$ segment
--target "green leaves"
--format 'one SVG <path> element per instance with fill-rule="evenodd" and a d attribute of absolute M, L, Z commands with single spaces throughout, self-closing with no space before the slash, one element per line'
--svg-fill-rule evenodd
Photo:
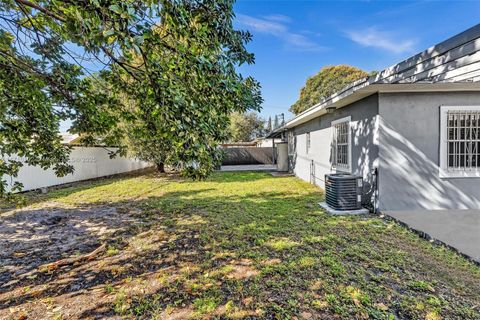
<path fill-rule="evenodd" d="M 5 2 L 1 4 L 0 47 L 0 155 L 25 154 L 27 163 L 44 167 L 53 167 L 60 176 L 72 170 L 66 165 L 69 150 L 61 144 L 58 121 L 70 119 L 73 124 L 70 131 L 83 134 L 85 143 L 93 143 L 100 138 L 104 141 L 129 148 L 134 155 L 151 162 L 171 162 L 183 167 L 188 176 L 202 178 L 208 175 L 220 160 L 217 145 L 228 138 L 228 121 L 230 113 L 259 109 L 262 101 L 259 84 L 253 78 L 243 78 L 236 68 L 243 63 L 253 63 L 253 56 L 245 48 L 245 44 L 252 39 L 249 33 L 233 29 L 233 0 L 164 0 L 159 2 L 150 0 L 112 0 L 107 3 L 97 0 L 76 1 L 40 0 L 33 3 Z M 23 43 L 7 32 L 7 27 L 25 33 L 30 43 Z M 19 168 L 0 163 L 0 171 L 5 176 L 15 175 Z M 86 67 L 97 63 L 102 72 L 94 76 Z M 4 183 L 0 183 L 0 196 L 5 193 Z M 22 28 L 26 20 L 30 28 Z"/>
<path fill-rule="evenodd" d="M 114 35 L 115 34 L 115 30 L 111 29 L 107 30 L 106 29 L 103 33 L 103 36 L 107 38 Z"/>
<path fill-rule="evenodd" d="M 4 159 L 0 163 L 0 198 L 6 197 L 10 198 L 9 191 L 21 191 L 22 186 L 11 178 L 16 177 L 20 168 L 25 164 L 53 169 L 58 176 L 63 176 L 72 172 L 74 168 L 68 164 L 70 148 L 62 144 L 59 132 L 59 121 L 70 119 L 84 126 L 86 132 L 107 126 L 104 115 L 94 112 L 103 102 L 104 94 L 94 90 L 90 79 L 83 78 L 82 67 L 68 63 L 63 56 L 64 51 L 62 40 L 57 37 L 47 38 L 32 44 L 36 55 L 42 58 L 35 58 L 21 54 L 16 49 L 18 45 L 10 34 L 0 30 L 0 100 L 0 158 Z M 85 113 L 89 116 L 84 118 Z M 93 114 L 97 115 L 94 120 Z"/>
<path fill-rule="evenodd" d="M 307 109 L 320 102 L 320 100 L 329 96 L 342 89 L 349 84 L 358 79 L 369 76 L 367 73 L 355 67 L 344 65 L 339 65 L 335 66 L 328 66 L 323 68 L 315 75 L 307 79 L 306 85 L 301 90 L 299 99 L 288 109 L 294 114 L 298 114 Z"/>
<path fill-rule="evenodd" d="M 115 4 L 114 5 L 110 5 L 109 8 L 109 9 L 115 13 L 120 14 L 124 11 L 122 9 L 119 5 Z"/>
<path fill-rule="evenodd" d="M 177 164 L 183 167 L 186 175 L 195 178 L 202 178 L 209 174 L 221 159 L 218 153 L 217 144 L 227 139 L 229 131 L 228 123 L 229 113 L 259 108 L 261 100 L 259 83 L 250 77 L 245 79 L 236 71 L 236 67 L 243 62 L 252 60 L 252 55 L 246 52 L 244 45 L 251 35 L 236 32 L 232 27 L 231 1 L 206 1 L 203 5 L 190 1 L 171 2 L 166 0 L 158 14 L 162 23 L 142 33 L 140 38 L 135 38 L 134 42 L 138 47 L 130 46 L 138 53 L 127 58 L 129 65 L 141 65 L 141 69 L 130 69 L 140 78 L 132 83 L 132 79 L 122 68 L 114 68 L 115 78 L 122 81 L 110 84 L 127 96 L 133 104 L 137 119 L 133 125 L 126 125 L 136 133 L 128 135 L 127 143 L 136 156 L 148 161 Z"/>
<path fill-rule="evenodd" d="M 248 142 L 252 140 L 257 137 L 261 136 L 265 133 L 264 124 L 264 120 L 260 118 L 257 114 L 253 112 L 245 113 L 240 113 L 236 112 L 231 114 L 230 118 L 229 135 L 229 140 L 233 142 Z"/>

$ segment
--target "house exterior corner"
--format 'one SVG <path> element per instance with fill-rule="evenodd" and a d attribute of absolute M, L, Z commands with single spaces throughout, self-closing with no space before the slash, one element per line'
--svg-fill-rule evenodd
<path fill-rule="evenodd" d="M 441 157 L 446 155 L 447 150 L 442 148 L 442 133 L 447 129 L 445 123 L 442 129 L 441 112 L 441 106 L 457 106 L 469 111 L 471 107 L 480 106 L 480 91 L 471 92 L 379 93 L 379 171 L 378 182 L 379 210 L 407 210 L 476 209 L 480 208 L 480 177 L 471 176 L 459 177 L 442 177 L 440 167 Z M 477 130 L 479 124 L 475 122 L 476 129 L 471 130 L 480 139 L 480 134 Z M 470 145 L 476 148 L 480 147 L 480 140 L 478 140 Z M 460 153 L 457 158 L 466 157 Z M 479 158 L 477 148 L 477 153 L 472 156 Z M 462 158 L 467 165 L 467 159 Z M 475 163 L 480 159 L 475 159 Z"/>

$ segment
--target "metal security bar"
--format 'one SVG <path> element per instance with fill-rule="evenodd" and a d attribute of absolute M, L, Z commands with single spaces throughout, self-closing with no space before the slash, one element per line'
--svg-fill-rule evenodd
<path fill-rule="evenodd" d="M 447 112 L 447 141 L 448 171 L 475 171 L 479 169 L 480 165 L 480 111 L 476 110 L 456 110 Z"/>
<path fill-rule="evenodd" d="M 334 164 L 338 167 L 345 168 L 349 168 L 349 130 L 350 126 L 348 121 L 342 122 L 334 125 L 334 148 L 335 146 L 334 155 L 335 159 Z"/>

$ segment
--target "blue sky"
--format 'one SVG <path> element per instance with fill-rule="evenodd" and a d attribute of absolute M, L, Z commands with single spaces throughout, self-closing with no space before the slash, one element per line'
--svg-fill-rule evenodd
<path fill-rule="evenodd" d="M 245 75 L 251 75 L 261 82 L 263 96 L 265 100 L 261 114 L 266 117 L 284 112 L 287 119 L 293 117 L 288 111 L 289 106 L 295 102 L 306 79 L 327 65 L 346 64 L 356 66 L 366 71 L 381 70 L 471 27 L 480 22 L 480 1 L 282 1 L 266 1 L 238 0 L 235 6 L 236 28 L 248 30 L 253 34 L 253 41 L 248 44 L 248 49 L 255 54 L 256 61 L 254 65 L 241 67 L 240 71 Z"/>

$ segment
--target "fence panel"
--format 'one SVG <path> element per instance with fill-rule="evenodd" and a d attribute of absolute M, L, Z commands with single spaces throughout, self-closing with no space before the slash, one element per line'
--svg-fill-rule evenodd
<path fill-rule="evenodd" d="M 238 148 L 227 148 L 223 149 L 225 156 L 222 162 L 222 165 L 238 165 L 261 164 L 274 164 L 274 147 L 240 147 Z"/>

